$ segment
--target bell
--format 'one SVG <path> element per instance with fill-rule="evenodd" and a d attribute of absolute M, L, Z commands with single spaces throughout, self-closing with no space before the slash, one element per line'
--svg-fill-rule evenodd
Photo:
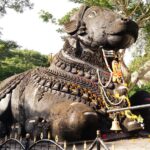
<path fill-rule="evenodd" d="M 81 96 L 83 97 L 81 98 L 88 99 L 88 97 L 89 97 L 87 93 L 85 93 Z"/>
<path fill-rule="evenodd" d="M 78 95 L 79 94 L 79 90 L 77 89 L 73 89 L 72 92 L 73 95 Z"/>
<path fill-rule="evenodd" d="M 69 90 L 67 86 L 64 86 L 61 91 L 66 92 L 70 91 Z"/>
<path fill-rule="evenodd" d="M 72 68 L 71 72 L 74 74 L 78 73 L 77 72 L 77 69 L 76 68 Z"/>
<path fill-rule="evenodd" d="M 61 84 L 58 83 L 54 84 L 55 85 L 51 88 L 54 90 L 58 90 L 60 86 L 60 85 Z"/>
<path fill-rule="evenodd" d="M 115 117 L 112 123 L 112 126 L 110 130 L 115 131 L 123 130 L 120 128 L 119 122 L 119 120 L 118 122 L 116 117 Z"/>
<path fill-rule="evenodd" d="M 44 86 L 49 88 L 51 86 L 51 82 L 47 82 Z"/>
<path fill-rule="evenodd" d="M 85 74 L 85 78 L 90 79 L 91 77 L 90 73 L 86 72 Z"/>
<path fill-rule="evenodd" d="M 95 82 L 99 80 L 98 79 L 96 75 L 93 75 L 91 78 L 91 80 Z"/>
<path fill-rule="evenodd" d="M 42 86 L 45 84 L 46 80 L 42 80 L 38 83 Z"/>
<path fill-rule="evenodd" d="M 84 74 L 85 73 L 81 70 L 78 72 L 79 76 L 83 76 Z"/>

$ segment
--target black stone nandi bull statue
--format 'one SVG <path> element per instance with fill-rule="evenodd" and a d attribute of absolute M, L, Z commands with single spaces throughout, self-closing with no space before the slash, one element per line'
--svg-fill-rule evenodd
<path fill-rule="evenodd" d="M 142 123 L 137 115 L 133 115 L 130 111 L 120 113 L 104 114 L 105 110 L 110 110 L 114 108 L 130 107 L 130 102 L 127 97 L 127 87 L 123 78 L 119 65 L 119 49 L 123 49 L 129 47 L 132 43 L 136 41 L 138 34 L 138 27 L 136 23 L 126 18 L 122 18 L 117 14 L 108 9 L 100 8 L 96 6 L 90 7 L 86 6 L 82 6 L 78 12 L 71 18 L 70 22 L 65 25 L 65 31 L 70 35 L 66 39 L 63 49 L 56 55 L 50 67 L 48 68 L 39 68 L 15 75 L 3 81 L 0 85 L 0 136 L 2 137 L 10 134 L 12 124 L 19 123 L 20 134 L 23 136 L 27 133 L 38 135 L 41 131 L 45 132 L 45 137 L 48 131 L 53 139 L 58 134 L 59 139 L 72 140 L 77 140 L 93 138 L 97 129 L 99 129 L 103 132 L 109 131 L 111 126 L 112 120 L 121 122 L 120 123 L 122 130 L 127 131 L 131 131 L 142 128 Z"/>

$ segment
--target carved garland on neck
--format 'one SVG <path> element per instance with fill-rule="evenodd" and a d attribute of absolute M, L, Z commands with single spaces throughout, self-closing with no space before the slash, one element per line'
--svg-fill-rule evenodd
<path fill-rule="evenodd" d="M 120 105 L 123 101 L 123 100 L 116 99 L 114 96 L 110 96 L 110 100 L 108 97 L 104 89 L 105 88 L 111 88 L 109 87 L 113 84 L 112 81 L 113 77 L 113 73 L 108 64 L 106 56 L 108 57 L 112 57 L 114 59 L 116 56 L 117 55 L 113 52 L 115 51 L 107 51 L 101 50 L 102 54 L 100 53 L 98 53 L 98 57 L 100 57 L 103 59 L 97 59 L 97 61 L 93 61 L 90 63 L 87 61 L 84 60 L 90 60 L 88 59 L 80 59 L 82 58 L 82 54 L 79 55 L 81 56 L 76 57 L 75 52 L 76 50 L 69 45 L 68 46 L 64 48 L 68 48 L 66 51 L 66 49 L 61 51 L 58 55 L 55 60 L 55 65 L 62 70 L 75 74 L 74 77 L 82 76 L 84 77 L 80 79 L 82 80 L 85 78 L 92 80 L 92 82 L 96 84 L 97 88 L 96 90 L 98 95 L 99 92 L 97 80 L 97 74 L 99 74 L 99 77 L 101 85 L 99 86 L 103 86 L 103 93 L 104 93 L 106 98 L 109 105 L 116 106 Z M 98 73 L 95 71 L 98 70 Z M 87 57 L 84 58 L 88 58 L 88 55 Z M 86 53 L 83 54 L 86 55 Z M 90 58 L 92 57 L 91 55 Z M 104 95 L 103 98 L 104 100 Z M 99 63 L 99 67 L 98 65 Z M 95 79 L 93 80 L 91 79 Z M 102 95 L 102 92 L 101 93 Z M 102 102 L 102 99 L 101 100 Z"/>

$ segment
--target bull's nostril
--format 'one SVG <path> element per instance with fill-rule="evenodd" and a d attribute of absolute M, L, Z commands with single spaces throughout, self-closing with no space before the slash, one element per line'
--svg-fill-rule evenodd
<path fill-rule="evenodd" d="M 129 18 L 125 17 L 123 18 L 122 16 L 121 21 L 125 23 L 129 22 Z"/>

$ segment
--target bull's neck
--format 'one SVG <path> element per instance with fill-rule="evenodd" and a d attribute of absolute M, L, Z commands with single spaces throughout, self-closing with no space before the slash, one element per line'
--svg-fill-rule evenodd
<path fill-rule="evenodd" d="M 95 52 L 89 48 L 85 46 L 79 41 L 75 40 L 74 43 L 72 43 L 68 40 L 66 40 L 66 41 L 63 48 L 62 53 L 66 55 L 63 57 L 67 56 L 77 61 L 77 63 L 80 63 L 81 61 L 85 63 L 85 64 L 89 64 L 88 63 L 92 65 L 92 66 L 99 67 L 104 67 L 102 63 L 103 61 L 102 54 L 100 50 L 96 50 Z"/>
<path fill-rule="evenodd" d="M 76 43 L 77 45 L 77 47 L 73 47 L 69 42 L 70 41 L 66 41 L 64 46 L 62 50 L 57 54 L 52 64 L 51 68 L 55 67 L 55 70 L 58 69 L 64 72 L 74 74 L 81 76 L 83 76 L 88 79 L 92 79 L 93 81 L 97 81 L 97 75 L 96 70 L 99 69 L 103 77 L 107 79 L 104 79 L 107 81 L 110 75 L 110 73 L 107 68 L 102 56 L 101 51 L 97 52 L 99 51 L 95 52 L 95 53 L 90 50 L 85 48 L 84 46 L 80 45 L 80 43 Z"/>

